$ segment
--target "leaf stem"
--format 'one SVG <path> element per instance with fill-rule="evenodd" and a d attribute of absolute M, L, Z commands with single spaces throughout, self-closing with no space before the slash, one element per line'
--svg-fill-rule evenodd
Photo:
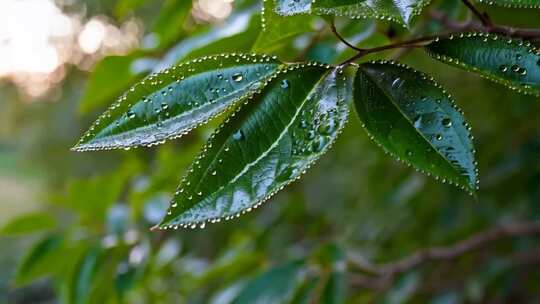
<path fill-rule="evenodd" d="M 493 24 L 490 17 L 489 17 L 486 12 L 482 13 L 468 0 L 462 0 L 462 2 L 481 22 L 483 26 L 489 29 L 493 27 Z"/>
<path fill-rule="evenodd" d="M 360 52 L 366 50 L 357 47 L 347 41 L 344 37 L 340 35 L 335 26 L 335 23 L 333 18 L 330 22 L 330 25 L 332 32 L 340 41 L 350 48 Z"/>
<path fill-rule="evenodd" d="M 442 36 L 426 36 L 413 39 L 395 43 L 373 48 L 366 49 L 362 49 L 358 50 L 358 53 L 345 61 L 338 65 L 345 65 L 355 61 L 360 58 L 369 54 L 387 50 L 399 48 L 408 48 L 419 47 L 424 46 L 425 43 L 430 42 Z"/>

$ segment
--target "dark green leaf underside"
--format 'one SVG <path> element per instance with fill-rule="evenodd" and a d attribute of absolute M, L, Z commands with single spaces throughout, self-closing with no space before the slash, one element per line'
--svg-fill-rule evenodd
<path fill-rule="evenodd" d="M 353 18 L 373 18 L 385 20 L 390 20 L 405 25 L 409 25 L 415 16 L 421 13 L 422 9 L 430 3 L 430 0 L 404 0 L 400 1 L 390 0 L 368 1 L 362 0 L 316 0 L 312 1 L 302 0 L 276 0 L 276 6 L 275 10 L 278 14 L 285 15 L 292 15 L 302 13 L 310 13 L 320 15 L 343 16 Z"/>
<path fill-rule="evenodd" d="M 477 73 L 488 79 L 523 93 L 540 96 L 540 57 L 539 50 L 530 45 L 530 43 L 490 34 L 472 33 L 467 33 L 434 42 L 426 47 L 429 54 L 438 60 L 463 69 Z"/>
<path fill-rule="evenodd" d="M 290 66 L 286 71 L 281 71 L 260 94 L 255 95 L 254 100 L 235 113 L 226 122 L 210 139 L 182 182 L 172 202 L 167 215 L 159 228 L 203 226 L 208 221 L 213 222 L 231 218 L 258 206 L 272 195 L 297 178 L 318 158 L 330 147 L 346 121 L 348 112 L 347 103 L 352 78 L 349 71 L 334 70 L 318 65 Z"/>
<path fill-rule="evenodd" d="M 389 62 L 375 62 L 361 65 L 355 78 L 354 87 L 354 100 L 359 116 L 370 136 L 390 154 L 424 172 L 459 186 L 471 192 L 475 190 L 477 180 L 473 146 L 466 123 L 461 113 L 449 95 L 436 83 L 425 75 L 402 65 Z"/>
<path fill-rule="evenodd" d="M 538 0 L 479 0 L 479 2 L 490 5 L 495 5 L 504 7 L 517 8 L 540 8 L 540 1 Z"/>
<path fill-rule="evenodd" d="M 254 93 L 262 87 L 265 83 L 282 65 L 274 59 L 263 55 L 253 55 L 233 54 L 206 57 L 176 66 L 145 78 L 130 89 L 98 119 L 81 139 L 74 149 L 80 151 L 147 146 L 180 136 L 224 111 L 237 101 Z"/>

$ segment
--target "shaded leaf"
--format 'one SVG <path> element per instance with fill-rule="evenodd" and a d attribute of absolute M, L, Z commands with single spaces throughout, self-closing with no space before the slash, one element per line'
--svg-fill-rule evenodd
<path fill-rule="evenodd" d="M 133 64 L 140 55 L 135 54 L 125 56 L 112 56 L 106 57 L 95 66 L 89 78 L 83 95 L 79 104 L 79 111 L 84 114 L 99 109 L 126 90 L 135 82 L 142 77 L 142 72 L 134 68 Z"/>
<path fill-rule="evenodd" d="M 523 93 L 540 96 L 540 50 L 533 47 L 530 43 L 491 34 L 475 33 L 467 33 L 435 41 L 426 47 L 428 54 L 441 61 L 468 71 L 475 72 L 488 79 Z"/>
<path fill-rule="evenodd" d="M 17 286 L 27 284 L 39 278 L 57 273 L 59 267 L 64 261 L 62 258 L 62 253 L 63 239 L 57 235 L 50 235 L 37 242 L 27 253 L 18 266 L 14 281 Z"/>
<path fill-rule="evenodd" d="M 540 1 L 538 0 L 477 0 L 480 2 L 484 4 L 502 6 L 502 7 L 521 8 L 540 8 Z"/>
<path fill-rule="evenodd" d="M 93 124 L 73 150 L 80 151 L 125 148 L 159 143 L 167 139 L 179 137 L 224 111 L 237 101 L 251 95 L 263 85 L 267 79 L 281 67 L 279 62 L 267 56 L 232 54 L 200 58 L 151 75 L 135 85 L 116 102 Z"/>
<path fill-rule="evenodd" d="M 70 277 L 65 296 L 68 303 L 76 303 L 74 304 L 88 303 L 91 297 L 91 293 L 96 275 L 103 256 L 103 252 L 98 247 L 90 250 L 85 254 L 84 254 L 73 270 Z"/>
<path fill-rule="evenodd" d="M 247 283 L 232 303 L 236 304 L 251 303 L 266 304 L 264 303 L 272 304 L 285 303 L 291 298 L 296 287 L 300 282 L 299 277 L 304 264 L 304 260 L 295 260 L 274 268 L 256 277 Z"/>
<path fill-rule="evenodd" d="M 330 147 L 347 119 L 350 87 L 350 71 L 332 70 L 319 65 L 310 64 L 306 66 L 295 65 L 280 73 L 254 100 L 232 115 L 226 122 L 210 139 L 182 182 L 160 227 L 190 226 L 195 227 L 197 222 L 204 226 L 206 221 L 218 221 L 222 218 L 232 218 L 257 207 L 275 193 L 299 177 L 317 159 Z"/>
<path fill-rule="evenodd" d="M 399 160 L 402 160 L 420 170 L 471 192 L 475 190 L 477 181 L 472 140 L 464 118 L 451 97 L 434 80 L 419 72 L 402 65 L 384 61 L 361 64 L 355 78 L 354 87 L 354 99 L 358 114 L 370 136 L 389 153 Z"/>
<path fill-rule="evenodd" d="M 307 15 L 303 15 L 288 17 L 284 17 L 277 14 L 274 10 L 274 5 L 273 0 L 264 0 L 261 14 L 262 26 L 262 31 L 253 46 L 252 50 L 255 52 L 268 52 L 273 50 L 285 42 L 301 33 L 310 32 L 313 30 L 311 25 L 313 17 Z"/>
<path fill-rule="evenodd" d="M 368 1 L 362 0 L 318 0 L 310 2 L 306 0 L 276 0 L 276 12 L 282 15 L 291 15 L 310 12 L 319 15 L 343 16 L 353 18 L 373 18 L 385 20 L 390 20 L 405 25 L 409 25 L 415 16 L 419 15 L 423 9 L 432 1 L 428 0 L 406 0 L 402 1 L 390 0 Z"/>
<path fill-rule="evenodd" d="M 26 214 L 15 218 L 9 222 L 0 229 L 0 235 L 19 235 L 40 232 L 52 229 L 56 227 L 57 223 L 55 218 L 50 215 L 46 213 L 35 213 L 31 214 Z"/>
<path fill-rule="evenodd" d="M 226 22 L 218 27 L 213 27 L 191 35 L 183 39 L 177 44 L 167 51 L 162 60 L 154 67 L 153 71 L 157 72 L 187 60 L 209 55 L 228 52 L 240 52 L 249 51 L 256 36 L 255 31 L 259 32 L 259 21 L 250 21 L 254 19 L 252 10 L 246 10 L 234 14 L 228 18 Z M 241 41 L 236 41 L 236 39 L 241 39 Z M 252 39 L 248 42 L 244 40 Z"/>
<path fill-rule="evenodd" d="M 345 303 L 346 293 L 346 288 L 347 284 L 346 277 L 343 271 L 333 271 L 330 275 L 323 290 L 321 303 L 334 304 Z"/>
<path fill-rule="evenodd" d="M 153 29 L 154 33 L 158 34 L 159 40 L 159 45 L 164 46 L 169 44 L 179 37 L 183 30 L 183 26 L 190 12 L 192 5 L 192 1 L 180 0 L 167 0 L 163 5 L 160 16 L 159 16 Z"/>

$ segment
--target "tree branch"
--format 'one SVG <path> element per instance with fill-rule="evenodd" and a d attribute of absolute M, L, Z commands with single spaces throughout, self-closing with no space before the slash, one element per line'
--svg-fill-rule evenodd
<path fill-rule="evenodd" d="M 465 254 L 482 248 L 491 243 L 510 237 L 519 237 L 531 235 L 540 235 L 540 222 L 526 222 L 524 223 L 516 223 L 497 226 L 476 234 L 452 245 L 447 246 L 426 248 L 399 260 L 379 265 L 374 265 L 366 261 L 359 260 L 357 257 L 349 257 L 348 262 L 349 267 L 368 274 L 375 275 L 375 277 L 355 276 L 352 282 L 356 282 L 361 286 L 366 286 L 371 285 L 380 288 L 388 285 L 397 274 L 403 273 L 411 270 L 429 261 L 447 261 L 455 259 Z"/>

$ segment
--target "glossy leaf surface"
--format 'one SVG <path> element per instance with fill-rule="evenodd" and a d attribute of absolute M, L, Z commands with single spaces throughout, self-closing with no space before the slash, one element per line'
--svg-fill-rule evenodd
<path fill-rule="evenodd" d="M 540 51 L 528 43 L 518 40 L 513 40 L 505 37 L 489 34 L 470 33 L 439 40 L 432 43 L 426 47 L 428 53 L 438 60 L 469 71 L 475 72 L 488 79 L 523 93 L 540 96 Z"/>
<path fill-rule="evenodd" d="M 245 304 L 252 303 L 265 304 L 288 303 L 291 297 L 293 292 L 300 281 L 299 279 L 304 261 L 300 260 L 295 260 L 274 268 L 256 277 L 245 285 L 238 296 L 233 300 L 232 304 Z"/>
<path fill-rule="evenodd" d="M 198 59 L 167 69 L 160 73 L 151 75 L 135 85 L 105 112 L 82 138 L 74 149 L 80 151 L 131 147 L 158 143 L 170 138 L 178 137 L 222 112 L 239 100 L 256 92 L 281 66 L 279 62 L 267 56 L 251 55 L 221 55 Z"/>
<path fill-rule="evenodd" d="M 479 0 L 479 2 L 490 5 L 495 5 L 504 7 L 517 8 L 540 8 L 540 1 L 538 0 Z"/>
<path fill-rule="evenodd" d="M 276 0 L 276 12 L 282 15 L 290 15 L 310 12 L 314 14 L 320 15 L 343 16 L 353 18 L 373 18 L 385 20 L 390 20 L 405 25 L 409 25 L 414 17 L 421 13 L 422 9 L 430 3 L 430 0 L 381 0 L 377 1 L 355 0 L 315 0 L 308 3 L 310 1 L 296 0 Z"/>
<path fill-rule="evenodd" d="M 179 187 L 167 215 L 160 225 L 161 228 L 181 226 L 194 228 L 197 224 L 204 226 L 207 221 L 215 222 L 223 218 L 228 219 L 257 207 L 264 201 L 297 178 L 318 158 L 330 147 L 346 121 L 348 112 L 347 103 L 351 82 L 350 71 L 331 71 L 326 67 L 315 65 L 291 66 L 287 71 L 283 71 L 252 101 L 232 116 L 211 138 Z"/>
<path fill-rule="evenodd" d="M 403 65 L 383 61 L 364 64 L 360 66 L 354 82 L 354 100 L 358 114 L 370 136 L 387 152 L 399 160 L 402 160 L 420 170 L 456 185 L 471 192 L 475 190 L 477 179 L 473 146 L 467 125 L 461 113 L 450 96 L 440 86 L 427 76 Z"/>

